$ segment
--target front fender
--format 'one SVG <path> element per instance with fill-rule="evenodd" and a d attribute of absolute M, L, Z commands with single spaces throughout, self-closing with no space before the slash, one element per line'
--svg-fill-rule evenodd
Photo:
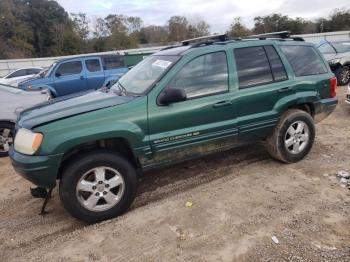
<path fill-rule="evenodd" d="M 68 130 L 67 128 L 53 132 L 45 133 L 44 141 L 39 154 L 59 154 L 67 152 L 76 147 L 80 145 L 93 142 L 99 140 L 111 138 L 120 138 L 125 139 L 128 141 L 132 148 L 134 148 L 144 140 L 146 134 L 139 127 L 134 124 L 125 122 L 126 123 L 117 123 L 110 125 L 93 125 L 89 127 L 81 128 L 72 128 Z"/>
<path fill-rule="evenodd" d="M 38 85 L 33 85 L 32 88 L 34 90 L 45 90 L 45 89 L 49 90 L 50 93 L 52 97 L 57 97 L 57 93 L 55 89 L 55 88 L 50 85 L 44 84 L 36 84 Z"/>
<path fill-rule="evenodd" d="M 35 132 L 40 132 L 44 134 L 43 143 L 38 153 L 40 155 L 48 155 L 65 153 L 75 147 L 84 144 L 107 138 L 122 138 L 128 141 L 128 142 L 133 149 L 139 148 L 148 145 L 147 116 L 145 113 L 147 110 L 147 96 L 125 104 L 106 108 L 69 117 L 55 121 L 50 122 L 34 128 Z"/>

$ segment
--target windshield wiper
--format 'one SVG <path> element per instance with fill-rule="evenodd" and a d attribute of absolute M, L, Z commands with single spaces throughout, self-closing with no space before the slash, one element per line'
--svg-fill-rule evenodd
<path fill-rule="evenodd" d="M 118 94 L 116 95 L 131 96 L 139 96 L 141 95 L 137 94 L 127 91 L 125 87 L 118 81 L 117 83 L 118 89 L 119 90 L 114 90 L 114 93 Z"/>
<path fill-rule="evenodd" d="M 126 92 L 127 92 L 125 88 L 124 89 L 123 85 L 118 82 L 116 83 L 118 88 L 117 90 L 108 88 L 105 89 L 107 90 L 109 90 L 114 91 L 112 92 L 119 96 L 124 95 L 122 96 L 126 96 Z"/>
<path fill-rule="evenodd" d="M 122 95 L 123 93 L 126 97 L 127 94 L 127 91 L 125 87 L 118 81 L 117 84 L 118 84 L 118 88 L 120 91 Z"/>

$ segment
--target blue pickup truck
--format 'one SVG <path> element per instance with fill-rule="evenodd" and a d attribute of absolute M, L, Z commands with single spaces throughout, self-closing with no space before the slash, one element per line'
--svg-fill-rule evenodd
<path fill-rule="evenodd" d="M 59 60 L 52 64 L 47 71 L 42 73 L 35 77 L 19 83 L 19 89 L 28 90 L 49 89 L 53 97 L 57 97 L 66 95 L 91 89 L 97 89 L 105 85 L 116 82 L 118 78 L 127 72 L 128 68 L 123 55 L 96 55 L 94 56 L 83 56 Z"/>

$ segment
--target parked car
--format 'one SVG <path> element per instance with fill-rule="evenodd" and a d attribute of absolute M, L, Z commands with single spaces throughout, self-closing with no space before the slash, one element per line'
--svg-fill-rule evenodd
<path fill-rule="evenodd" d="M 49 89 L 53 97 L 57 97 L 87 90 L 102 88 L 103 83 L 108 84 L 109 81 L 114 81 L 128 71 L 125 61 L 124 56 L 120 55 L 97 55 L 95 56 L 83 56 L 59 60 L 51 65 L 51 67 L 47 70 L 46 74 L 39 76 L 34 79 L 30 79 L 19 84 L 19 87 L 24 90 L 28 90 Z"/>
<path fill-rule="evenodd" d="M 337 41 L 331 42 L 326 40 L 319 45 L 318 48 L 320 51 L 326 58 L 332 70 L 335 74 L 339 85 L 345 85 L 349 83 L 350 79 L 350 40 L 346 41 Z"/>
<path fill-rule="evenodd" d="M 291 39 L 281 35 L 284 41 L 262 37 L 244 40 L 227 40 L 221 36 L 201 38 L 203 42 L 185 41 L 182 46 L 167 49 L 151 55 L 134 67 L 107 91 L 95 91 L 84 95 L 62 99 L 36 109 L 23 112 L 19 117 L 14 145 L 10 152 L 11 162 L 18 173 L 41 188 L 52 189 L 59 180 L 59 194 L 65 208 L 75 217 L 91 223 L 115 217 L 127 211 L 135 197 L 138 178 L 144 171 L 176 163 L 242 144 L 265 141 L 268 151 L 273 158 L 286 163 L 293 163 L 301 160 L 309 153 L 315 138 L 315 122 L 319 122 L 331 113 L 337 105 L 336 92 L 336 79 L 323 57 L 313 44 L 302 42 L 299 38 Z"/>
<path fill-rule="evenodd" d="M 347 93 L 345 102 L 349 104 L 350 104 L 350 84 L 347 88 Z"/>
<path fill-rule="evenodd" d="M 30 107 L 34 105 L 45 101 L 50 98 L 49 94 L 45 90 L 39 91 L 34 91 L 30 92 L 21 90 L 15 87 L 0 84 L 0 157 L 7 156 L 9 149 L 13 142 L 14 134 L 15 123 L 17 119 L 19 113 L 25 109 Z"/>
<path fill-rule="evenodd" d="M 1 78 L 0 79 L 0 84 L 10 85 L 13 86 L 17 86 L 20 82 L 33 77 L 39 73 L 44 69 L 42 68 L 33 67 L 31 68 L 22 68 L 14 71 Z"/>

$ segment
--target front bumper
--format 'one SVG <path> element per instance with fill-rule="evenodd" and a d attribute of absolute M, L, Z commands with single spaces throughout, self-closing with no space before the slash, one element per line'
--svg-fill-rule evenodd
<path fill-rule="evenodd" d="M 333 112 L 336 107 L 338 103 L 338 100 L 335 98 L 328 98 L 326 99 L 322 99 L 316 102 L 315 103 L 315 116 L 314 118 L 316 123 L 320 122 Z"/>
<path fill-rule="evenodd" d="M 63 154 L 52 155 L 44 156 L 32 156 L 21 154 L 15 151 L 12 147 L 9 153 L 10 158 L 13 166 L 16 172 L 23 177 L 38 186 L 46 188 L 52 188 L 56 186 L 56 180 L 58 172 L 59 166 L 61 162 Z"/>

